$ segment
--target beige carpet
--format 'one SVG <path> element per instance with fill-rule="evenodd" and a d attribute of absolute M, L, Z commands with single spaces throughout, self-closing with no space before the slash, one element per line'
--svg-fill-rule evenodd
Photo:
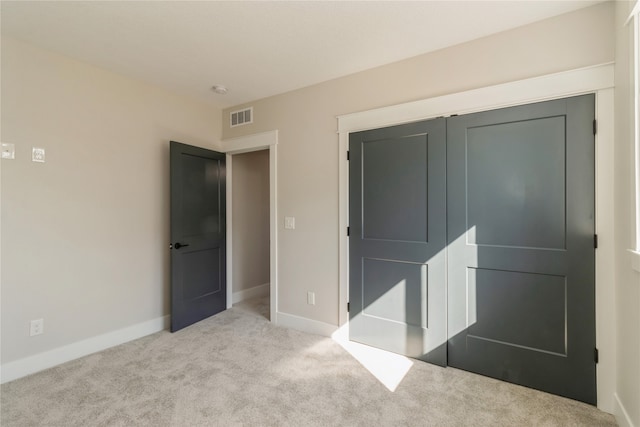
<path fill-rule="evenodd" d="M 339 345 L 331 339 L 273 326 L 265 319 L 269 301 L 263 299 L 244 303 L 175 334 L 161 332 L 1 386 L 1 422 L 2 427 L 51 426 L 408 426 L 615 426 L 614 417 L 585 404 L 450 368 L 445 369 L 416 361 L 395 391 L 391 392 Z"/>

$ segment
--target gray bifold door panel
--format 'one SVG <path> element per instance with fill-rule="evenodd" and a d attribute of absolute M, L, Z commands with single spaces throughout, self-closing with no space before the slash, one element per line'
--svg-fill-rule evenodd
<path fill-rule="evenodd" d="M 435 120 L 351 134 L 350 139 L 350 336 L 352 340 L 444 366 L 446 362 L 446 270 L 445 257 L 446 237 L 446 164 L 445 121 Z"/>
<path fill-rule="evenodd" d="M 350 335 L 353 340 L 441 365 L 448 365 L 590 403 L 596 404 L 595 352 L 595 193 L 594 94 L 355 133 L 350 135 Z"/>

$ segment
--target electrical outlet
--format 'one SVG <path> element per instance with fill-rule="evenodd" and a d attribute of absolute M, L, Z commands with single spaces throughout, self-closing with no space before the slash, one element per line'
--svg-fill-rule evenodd
<path fill-rule="evenodd" d="M 315 293 L 313 292 L 308 292 L 307 295 L 307 303 L 310 305 L 315 305 Z"/>
<path fill-rule="evenodd" d="M 285 229 L 295 229 L 295 217 L 285 217 L 285 220 L 284 225 Z"/>
<path fill-rule="evenodd" d="M 42 319 L 34 319 L 36 320 L 31 320 L 30 325 L 30 336 L 34 336 L 38 335 L 43 334 L 44 330 L 44 320 Z"/>

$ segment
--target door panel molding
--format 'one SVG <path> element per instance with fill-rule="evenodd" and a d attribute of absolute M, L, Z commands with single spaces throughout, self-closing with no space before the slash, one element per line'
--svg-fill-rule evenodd
<path fill-rule="evenodd" d="M 383 127 L 454 114 L 470 113 L 590 93 L 596 93 L 596 118 L 598 122 L 598 132 L 596 136 L 596 231 L 601 238 L 596 255 L 596 343 L 600 352 L 600 361 L 597 367 L 598 408 L 611 413 L 614 407 L 616 357 L 615 348 L 615 296 L 610 285 L 614 279 L 614 241 L 613 218 L 607 207 L 613 203 L 613 147 L 614 67 L 612 62 L 600 65 L 492 86 L 368 111 L 338 116 L 339 156 L 339 324 L 344 326 L 348 320 L 347 304 L 348 300 L 349 253 L 348 238 L 345 231 L 349 224 L 349 164 L 346 156 L 350 132 Z"/>

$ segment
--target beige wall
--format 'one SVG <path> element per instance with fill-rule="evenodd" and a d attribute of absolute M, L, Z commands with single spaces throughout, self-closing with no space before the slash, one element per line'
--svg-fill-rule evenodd
<path fill-rule="evenodd" d="M 635 228 L 633 211 L 634 207 L 633 158 L 634 149 L 633 134 L 633 66 L 630 60 L 633 56 L 633 25 L 624 25 L 632 7 L 632 2 L 616 2 L 616 81 L 615 130 L 616 134 L 615 153 L 615 207 L 616 253 L 616 299 L 618 332 L 617 337 L 617 395 L 635 426 L 640 426 L 640 274 L 631 268 L 629 249 L 635 248 L 634 240 Z"/>
<path fill-rule="evenodd" d="M 20 42 L 2 38 L 2 142 L 16 144 L 16 160 L 2 160 L 1 180 L 2 210 L 2 364 L 163 316 L 168 314 L 169 257 L 169 139 L 215 149 L 221 131 L 220 110 Z M 29 320 L 44 318 L 45 334 L 29 338 Z M 31 146 L 46 148 L 46 164 L 30 162 Z"/>
<path fill-rule="evenodd" d="M 269 247 L 269 150 L 263 150 L 254 152 L 232 155 L 232 199 L 233 273 L 233 293 L 269 283 Z"/>
<path fill-rule="evenodd" d="M 279 130 L 277 181 L 278 185 L 278 299 L 279 311 L 334 325 L 338 325 L 338 233 L 345 231 L 338 229 L 338 146 L 336 116 L 456 92 L 614 61 L 613 3 L 606 3 L 530 25 L 407 60 L 248 104 L 254 106 L 254 124 L 232 129 L 228 127 L 228 113 L 240 106 L 223 111 L 223 139 L 275 129 Z M 296 216 L 296 230 L 283 230 L 283 216 Z M 306 291 L 316 292 L 316 305 L 306 305 Z"/>

